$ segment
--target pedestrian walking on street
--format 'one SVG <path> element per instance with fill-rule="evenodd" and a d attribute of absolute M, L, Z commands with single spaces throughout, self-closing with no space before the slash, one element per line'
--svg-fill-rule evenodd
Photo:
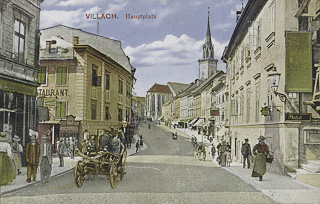
<path fill-rule="evenodd" d="M 8 184 L 16 178 L 16 175 L 14 170 L 14 166 L 12 161 L 13 157 L 11 147 L 9 143 L 7 141 L 9 138 L 9 134 L 6 132 L 1 132 L 0 135 L 0 186 Z"/>
<path fill-rule="evenodd" d="M 82 146 L 82 153 L 85 155 L 87 155 L 88 151 L 88 144 L 87 139 L 84 139 L 81 144 Z M 111 145 L 111 141 L 110 139 L 110 143 Z"/>
<path fill-rule="evenodd" d="M 69 138 L 70 140 L 69 146 L 70 154 L 70 158 L 73 159 L 74 159 L 74 155 L 75 147 L 74 139 L 73 138 Z"/>
<path fill-rule="evenodd" d="M 139 139 L 136 143 L 136 154 L 138 152 L 139 148 Z"/>
<path fill-rule="evenodd" d="M 231 152 L 229 148 L 226 152 L 226 166 L 229 167 L 230 167 L 230 165 L 232 161 L 231 156 Z"/>
<path fill-rule="evenodd" d="M 23 151 L 22 145 L 18 142 L 21 140 L 19 136 L 15 135 L 14 134 L 13 141 L 14 141 L 11 145 L 11 149 L 12 151 L 14 164 L 16 169 L 17 175 L 20 175 L 21 173 L 20 169 L 22 168 L 21 158 L 21 154 Z"/>
<path fill-rule="evenodd" d="M 52 161 L 53 163 L 52 157 L 52 153 L 51 149 L 52 145 L 51 144 L 47 142 L 48 138 L 47 135 L 43 135 L 41 139 L 40 150 L 39 160 L 40 168 L 40 172 L 41 182 L 45 183 L 48 182 L 48 178 L 50 177 L 52 169 Z"/>
<path fill-rule="evenodd" d="M 247 137 L 245 140 L 245 143 L 243 143 L 241 148 L 241 152 L 243 156 L 243 168 L 245 168 L 246 164 L 245 165 L 246 161 L 247 159 L 247 166 L 249 170 L 250 166 L 250 156 L 252 156 L 251 149 L 251 147 L 249 143 L 248 144 L 249 139 Z"/>
<path fill-rule="evenodd" d="M 267 139 L 263 136 L 258 137 L 259 143 L 254 146 L 253 150 L 253 154 L 256 155 L 255 161 L 252 173 L 252 177 L 259 177 L 259 181 L 262 181 L 262 178 L 266 171 L 266 158 L 269 153 L 269 149 L 267 144 L 265 144 L 265 139 Z"/>
<path fill-rule="evenodd" d="M 34 134 L 32 134 L 30 138 L 31 141 L 27 144 L 26 151 L 27 169 L 27 182 L 35 181 L 36 180 L 37 168 L 39 164 L 39 159 L 40 147 L 36 140 L 36 135 Z"/>
<path fill-rule="evenodd" d="M 211 158 L 213 162 L 214 159 L 216 150 L 213 143 L 212 143 L 209 150 L 209 154 L 211 154 Z"/>
<path fill-rule="evenodd" d="M 59 143 L 57 145 L 57 154 L 59 158 L 60 164 L 58 167 L 63 167 L 64 165 L 64 158 L 65 146 L 63 138 L 61 136 Z"/>

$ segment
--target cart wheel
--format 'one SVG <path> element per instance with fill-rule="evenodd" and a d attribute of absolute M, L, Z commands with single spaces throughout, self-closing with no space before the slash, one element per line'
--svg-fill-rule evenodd
<path fill-rule="evenodd" d="M 117 168 L 117 166 L 114 162 L 112 165 L 111 163 L 110 170 L 109 179 L 111 187 L 114 188 L 118 187 L 117 186 L 119 176 Z"/>
<path fill-rule="evenodd" d="M 84 169 L 83 168 L 81 164 L 81 161 L 78 161 L 76 166 L 75 169 L 75 182 L 77 186 L 78 187 L 80 188 L 83 184 L 85 177 Z"/>

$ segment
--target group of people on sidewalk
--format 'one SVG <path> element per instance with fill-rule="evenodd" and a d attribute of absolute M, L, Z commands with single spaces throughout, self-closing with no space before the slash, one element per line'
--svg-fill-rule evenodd
<path fill-rule="evenodd" d="M 30 137 L 30 142 L 26 146 L 27 177 L 26 181 L 28 182 L 35 181 L 37 173 L 38 166 L 40 165 L 40 169 L 41 181 L 46 182 L 49 177 L 51 173 L 52 167 L 52 161 L 51 144 L 47 142 L 47 135 L 43 135 L 41 139 L 41 145 L 36 140 L 36 135 L 32 134 Z M 21 154 L 23 151 L 22 145 L 18 142 L 22 139 L 15 134 L 12 140 L 14 141 L 10 144 L 8 141 L 9 137 L 9 133 L 5 132 L 1 132 L 0 135 L 0 185 L 4 185 L 8 184 L 14 180 L 17 176 L 21 174 L 22 163 L 21 162 Z"/>
<path fill-rule="evenodd" d="M 49 132 L 41 136 L 40 142 L 38 142 L 36 134 L 29 135 L 29 142 L 26 146 L 25 153 L 27 172 L 26 182 L 36 181 L 38 167 L 40 172 L 40 178 L 42 183 L 47 183 L 52 171 L 53 156 L 51 140 Z M 20 143 L 20 136 L 14 135 L 12 139 L 12 143 L 9 142 L 9 133 L 5 132 L 1 132 L 0 135 L 0 185 L 6 185 L 12 182 L 17 176 L 21 174 L 22 163 L 21 160 L 21 155 L 23 152 L 23 148 Z M 63 158 L 67 148 L 64 141 L 65 139 L 61 137 L 59 142 L 57 142 L 57 156 L 59 156 L 60 162 L 59 168 L 60 167 L 64 166 Z M 71 152 L 75 151 L 74 150 L 74 144 L 72 140 L 69 145 L 68 149 L 71 149 Z M 74 155 L 74 153 L 71 153 L 72 158 Z"/>
<path fill-rule="evenodd" d="M 255 156 L 254 164 L 251 177 L 259 177 L 259 181 L 262 181 L 263 177 L 263 176 L 266 172 L 266 164 L 267 162 L 271 163 L 272 161 L 273 155 L 270 155 L 268 146 L 265 142 L 266 137 L 262 136 L 261 135 L 258 139 L 259 142 L 253 147 L 252 151 L 251 152 L 251 147 L 249 143 L 248 144 L 249 140 L 247 137 L 244 141 L 241 148 L 241 153 L 243 157 L 243 168 L 247 168 L 250 169 L 250 165 L 251 165 L 250 159 L 253 153 Z M 224 140 L 222 142 L 217 145 L 218 156 L 216 160 L 220 166 L 230 166 L 231 160 L 232 162 L 231 155 L 231 145 Z M 209 154 L 211 154 L 212 160 L 214 159 L 216 150 L 213 144 L 213 142 L 209 150 Z"/>

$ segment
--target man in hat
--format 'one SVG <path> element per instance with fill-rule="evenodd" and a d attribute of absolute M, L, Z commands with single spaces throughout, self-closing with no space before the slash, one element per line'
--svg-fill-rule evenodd
<path fill-rule="evenodd" d="M 112 147 L 111 146 L 111 137 L 105 129 L 105 133 L 101 136 L 99 138 L 99 151 L 110 151 Z"/>
<path fill-rule="evenodd" d="M 6 132 L 1 132 L 0 135 L 0 186 L 5 185 L 9 183 L 16 178 L 16 173 L 15 175 L 14 167 L 12 162 L 12 158 L 13 158 L 10 144 L 6 141 L 9 139 L 9 134 Z"/>
<path fill-rule="evenodd" d="M 59 143 L 57 145 L 57 154 L 59 158 L 60 164 L 58 167 L 63 167 L 64 165 L 64 159 L 65 145 L 63 137 L 61 137 Z"/>
<path fill-rule="evenodd" d="M 27 170 L 27 182 L 31 182 L 31 175 L 32 177 L 32 181 L 35 181 L 36 179 L 37 169 L 39 162 L 39 153 L 40 149 L 39 145 L 36 140 L 36 135 L 34 134 L 32 134 L 30 138 L 30 142 L 27 144 L 26 149 Z"/>
<path fill-rule="evenodd" d="M 249 139 L 247 138 L 246 138 L 244 143 L 243 143 L 241 148 L 241 152 L 243 156 L 243 167 L 244 169 L 246 165 L 245 164 L 247 159 L 247 166 L 249 170 L 250 166 L 250 156 L 252 155 L 251 151 L 251 147 L 249 143 L 248 144 Z"/>
<path fill-rule="evenodd" d="M 23 152 L 23 150 L 22 145 L 18 142 L 21 140 L 19 136 L 15 135 L 14 134 L 13 140 L 13 144 L 12 142 L 11 147 L 13 155 L 13 159 L 15 166 L 15 167 L 17 171 L 17 175 L 20 175 L 21 173 L 20 168 L 21 170 L 22 165 L 21 160 L 21 152 Z"/>
<path fill-rule="evenodd" d="M 266 171 L 266 155 L 270 153 L 269 152 L 268 145 L 264 143 L 266 138 L 263 136 L 258 137 L 259 143 L 254 146 L 253 150 L 253 154 L 256 155 L 254 166 L 253 168 L 252 177 L 259 177 L 259 181 L 262 181 L 262 178 Z"/>
<path fill-rule="evenodd" d="M 40 170 L 41 180 L 43 183 L 48 181 L 49 176 L 50 177 L 52 169 L 52 157 L 51 144 L 47 142 L 48 140 L 48 139 L 47 135 L 43 135 L 41 139 L 40 150 L 39 162 L 40 166 Z"/>

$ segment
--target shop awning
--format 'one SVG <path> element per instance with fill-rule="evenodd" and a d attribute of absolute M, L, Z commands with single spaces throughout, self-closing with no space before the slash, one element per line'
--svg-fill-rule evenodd
<path fill-rule="evenodd" d="M 204 122 L 204 121 L 205 120 L 200 118 L 194 125 L 191 126 L 202 126 Z"/>
<path fill-rule="evenodd" d="M 192 125 L 199 119 L 197 118 L 193 120 L 188 124 L 191 125 Z"/>

